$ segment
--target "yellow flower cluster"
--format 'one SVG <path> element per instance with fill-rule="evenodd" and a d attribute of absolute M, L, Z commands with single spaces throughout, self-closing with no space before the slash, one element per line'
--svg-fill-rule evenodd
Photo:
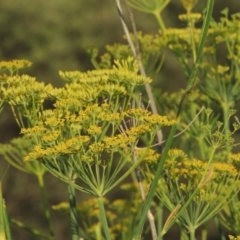
<path fill-rule="evenodd" d="M 240 168 L 240 153 L 229 153 L 228 158 L 229 163 L 236 167 L 239 172 Z"/>
<path fill-rule="evenodd" d="M 229 235 L 229 239 L 232 240 L 240 240 L 240 236 L 237 236 L 235 237 L 231 235 Z"/>
<path fill-rule="evenodd" d="M 202 20 L 202 14 L 198 13 L 191 13 L 189 14 L 181 14 L 179 15 L 179 19 L 182 21 L 188 22 L 195 23 L 201 20 Z"/>
<path fill-rule="evenodd" d="M 155 36 L 148 34 L 142 34 L 142 32 L 138 32 L 137 37 L 139 42 L 141 46 L 141 58 L 144 64 L 145 65 L 149 64 L 149 60 L 150 56 L 154 56 L 158 57 L 158 53 L 160 52 L 162 47 L 166 45 L 165 40 L 161 35 L 162 34 L 158 34 Z M 107 53 L 102 56 L 101 61 L 99 65 L 101 66 L 105 66 L 109 63 L 109 59 L 126 59 L 131 55 L 131 51 L 128 45 L 120 44 L 114 44 L 112 45 L 107 45 L 106 47 Z M 134 39 L 135 37 L 132 33 L 130 38 Z M 151 60 L 153 60 L 152 57 Z"/>
<path fill-rule="evenodd" d="M 169 48 L 170 49 L 177 53 L 180 53 L 181 51 L 182 56 L 185 56 L 185 52 L 187 56 L 191 56 L 192 48 L 192 41 L 195 41 L 193 42 L 198 43 L 201 30 L 195 28 L 190 32 L 188 28 L 182 29 L 178 29 L 171 28 L 173 29 L 167 29 L 164 36 L 166 39 L 167 45 Z M 192 35 L 191 33 L 192 31 Z"/>
<path fill-rule="evenodd" d="M 103 141 L 104 143 L 105 150 L 108 152 L 113 152 L 124 151 L 124 150 L 130 153 L 134 145 L 136 144 L 137 138 L 134 136 L 129 135 L 129 136 L 124 133 L 125 134 L 119 134 L 113 137 L 104 137 Z"/>
<path fill-rule="evenodd" d="M 112 56 L 114 56 L 114 59 L 125 59 L 132 54 L 130 49 L 128 45 L 124 44 L 114 43 L 116 44 L 111 45 L 107 45 L 106 48 L 107 52 Z M 100 64 L 103 65 L 105 62 L 106 64 L 106 54 L 105 54 Z M 108 55 L 107 60 L 109 57 Z"/>
<path fill-rule="evenodd" d="M 145 126 L 148 126 L 150 130 L 150 128 L 153 128 L 163 126 L 168 126 L 172 125 L 176 123 L 176 120 L 169 120 L 166 116 L 162 116 L 157 114 L 153 114 L 149 111 L 145 109 L 137 108 L 139 109 L 131 109 L 127 111 L 127 116 L 135 120 L 135 121 L 139 121 L 145 124 Z"/>
<path fill-rule="evenodd" d="M 53 88 L 50 84 L 46 85 L 43 83 L 36 82 L 35 78 L 33 78 L 27 75 L 21 75 L 23 76 L 16 75 L 18 76 L 12 76 L 7 78 L 7 86 L 2 88 L 2 91 L 5 99 L 12 105 L 22 105 L 28 108 L 32 108 L 36 107 L 44 101 L 44 99 L 48 98 L 53 89 Z"/>
<path fill-rule="evenodd" d="M 197 2 L 197 0 L 181 0 L 181 2 L 187 13 L 190 13 L 192 9 L 195 5 Z"/>
<path fill-rule="evenodd" d="M 101 127 L 94 125 L 90 126 L 87 130 L 87 132 L 91 135 L 96 136 L 94 135 L 99 135 L 102 131 Z"/>
<path fill-rule="evenodd" d="M 60 136 L 61 132 L 58 130 L 53 130 L 55 131 L 51 131 L 51 133 L 44 134 L 42 138 L 43 142 L 51 143 L 52 142 L 56 141 L 59 136 Z"/>
<path fill-rule="evenodd" d="M 127 111 L 129 117 L 131 117 L 137 120 L 143 120 L 143 118 L 148 116 L 152 113 L 151 112 L 145 109 L 139 108 L 132 108 Z"/>
<path fill-rule="evenodd" d="M 89 142 L 90 139 L 89 136 L 77 136 L 67 140 L 58 142 L 57 144 L 52 144 L 48 147 L 44 147 L 44 143 L 43 145 L 36 145 L 33 149 L 24 159 L 24 161 L 41 160 L 46 159 L 50 161 L 57 158 L 58 156 L 65 155 L 70 155 L 75 154 L 79 152 L 84 149 L 84 144 Z M 48 138 L 44 140 L 49 140 Z"/>
<path fill-rule="evenodd" d="M 138 70 L 138 66 L 136 62 L 133 58 L 130 57 L 125 60 L 120 61 L 118 60 L 115 61 L 115 66 L 111 69 L 106 69 L 94 70 L 86 72 L 76 72 L 78 71 L 70 72 L 64 72 L 60 71 L 59 74 L 63 79 L 72 83 L 79 83 L 82 87 L 91 86 L 103 86 L 108 87 L 110 92 L 111 85 L 114 91 L 119 83 L 118 91 L 124 94 L 126 89 L 130 86 L 142 85 L 151 82 L 151 79 L 137 74 Z"/>
<path fill-rule="evenodd" d="M 230 153 L 228 157 L 230 161 L 239 162 L 240 162 L 240 153 Z"/>
<path fill-rule="evenodd" d="M 1 77 L 1 90 L 4 98 L 12 107 L 17 121 L 21 128 L 21 133 L 34 145 L 25 157 L 25 161 L 37 160 L 44 164 L 47 169 L 63 179 L 71 180 L 77 176 L 87 183 L 88 179 L 87 173 L 91 173 L 89 177 L 101 176 L 102 172 L 98 172 L 100 168 L 117 175 L 125 164 L 132 159 L 135 146 L 142 136 L 150 133 L 152 142 L 158 129 L 164 126 L 172 125 L 176 121 L 170 121 L 164 116 L 157 115 L 143 109 L 128 109 L 136 86 L 152 82 L 150 78 L 140 75 L 137 61 L 130 56 L 125 59 L 114 61 L 114 65 L 106 69 L 102 69 L 85 72 L 76 71 L 59 73 L 62 78 L 68 82 L 62 89 L 55 89 L 50 85 L 46 85 L 27 75 L 18 75 L 18 69 L 32 65 L 26 61 L 14 61 L 0 64 L 0 70 L 10 70 L 10 76 L 6 75 Z M 99 179 L 87 190 L 93 194 L 100 195 L 100 191 L 96 192 Z M 44 110 L 44 103 L 46 99 L 54 100 L 52 109 Z M 116 167 L 120 169 L 113 170 L 112 160 L 120 153 L 120 162 Z M 152 162 L 158 155 L 151 154 L 145 159 Z M 95 164 L 99 165 L 94 171 L 90 168 Z"/>
<path fill-rule="evenodd" d="M 182 190 L 187 191 L 192 191 L 198 187 L 203 176 L 206 174 L 209 167 L 208 162 L 201 160 L 195 158 L 191 159 L 181 150 L 175 149 L 171 149 L 168 154 L 168 158 L 166 159 L 165 166 L 164 170 L 166 171 L 168 179 L 173 185 L 177 184 Z M 213 171 L 210 177 L 210 181 L 203 188 L 211 188 L 212 185 L 216 184 L 220 186 L 226 187 L 230 182 L 237 178 L 238 172 L 234 165 L 229 163 L 218 162 L 214 162 L 210 165 Z M 146 160 L 147 164 L 157 163 L 158 159 L 160 158 L 159 154 L 155 154 L 151 149 L 146 155 Z M 143 150 L 140 151 L 144 154 Z"/>
<path fill-rule="evenodd" d="M 195 182 L 195 184 L 190 187 L 196 188 L 203 175 L 206 171 L 208 164 L 204 161 L 197 159 L 189 159 L 187 158 L 177 162 L 174 168 L 172 168 L 168 170 L 169 162 L 172 160 L 167 160 L 166 164 L 166 168 L 168 171 L 170 177 L 174 179 L 177 179 L 185 181 L 185 180 L 193 182 Z M 227 163 L 215 162 L 212 165 L 213 173 L 211 177 L 212 181 L 217 182 L 222 182 L 226 180 L 226 177 L 234 179 L 238 173 L 236 169 L 233 165 Z M 172 166 L 172 163 L 169 164 Z"/>
<path fill-rule="evenodd" d="M 12 74 L 17 71 L 23 68 L 29 67 L 33 64 L 32 63 L 26 60 L 13 60 L 11 61 L 1 61 L 0 64 L 0 71 L 5 70 L 7 70 Z"/>
<path fill-rule="evenodd" d="M 39 122 L 33 128 L 23 128 L 21 133 L 31 138 L 37 145 L 33 150 L 25 159 L 26 161 L 44 158 L 53 156 L 54 158 L 63 155 L 81 154 L 81 160 L 90 162 L 94 160 L 96 156 L 100 156 L 104 151 L 109 152 L 121 152 L 130 156 L 139 138 L 145 134 L 153 132 L 155 134 L 157 129 L 163 126 L 168 126 L 174 123 L 174 121 L 168 121 L 166 117 L 154 114 L 142 109 L 131 109 L 125 112 L 114 112 L 111 105 L 104 102 L 102 105 L 95 104 L 89 105 L 83 110 L 73 113 L 56 108 L 55 110 L 46 110 L 41 113 Z M 131 127 L 118 134 L 115 133 L 111 136 L 106 135 L 106 130 L 103 129 L 108 126 L 107 122 L 110 122 L 117 129 L 125 117 L 131 117 L 132 119 L 136 118 L 141 120 L 135 127 Z M 153 159 L 150 155 L 145 160 Z M 157 154 L 154 158 L 158 156 Z"/>
<path fill-rule="evenodd" d="M 158 153 L 152 149 L 147 149 L 147 148 L 145 149 L 137 149 L 136 153 L 138 157 L 138 159 L 142 159 L 144 161 L 142 162 L 147 162 L 149 164 L 153 163 L 157 163 L 160 157 L 160 154 Z"/>

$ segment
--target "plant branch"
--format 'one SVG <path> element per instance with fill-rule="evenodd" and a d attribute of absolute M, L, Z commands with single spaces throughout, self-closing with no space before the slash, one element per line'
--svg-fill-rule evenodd
<path fill-rule="evenodd" d="M 79 240 L 79 232 L 77 218 L 76 200 L 75 195 L 75 189 L 73 184 L 69 183 L 68 185 L 69 201 L 70 210 L 71 226 L 72 236 L 72 240 Z"/>
<path fill-rule="evenodd" d="M 118 12 L 123 28 L 125 34 L 129 45 L 133 54 L 139 65 L 139 69 L 142 76 L 146 77 L 146 73 L 142 62 L 141 59 L 141 57 L 139 53 L 136 49 L 139 49 L 139 47 L 135 47 L 131 39 L 129 31 L 127 26 L 125 20 L 121 6 L 120 1 L 121 0 L 116 0 L 116 3 Z M 145 84 L 145 89 L 150 102 L 150 106 L 153 113 L 153 114 L 157 114 L 158 113 L 156 105 L 151 88 L 150 84 Z M 162 132 L 160 129 L 157 133 L 158 143 L 162 142 Z M 133 29 L 135 36 L 137 36 L 136 28 L 135 25 L 134 21 L 132 21 Z M 136 46 L 139 46 L 138 39 L 136 38 L 135 40 L 138 45 Z M 130 16 L 133 17 L 133 15 L 131 12 Z M 129 11 L 131 11 L 130 8 Z"/>

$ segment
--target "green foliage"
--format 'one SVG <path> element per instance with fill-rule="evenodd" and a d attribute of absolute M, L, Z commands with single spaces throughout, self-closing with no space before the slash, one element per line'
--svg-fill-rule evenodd
<path fill-rule="evenodd" d="M 26 74 L 20 74 L 23 68 L 30 67 L 31 63 L 25 60 L 16 60 L 0 62 L 0 107 L 10 106 L 16 121 L 21 130 L 20 136 L 9 143 L 0 145 L 0 153 L 9 164 L 22 171 L 33 174 L 37 178 L 41 193 L 46 221 L 48 225 L 48 235 L 14 219 L 9 220 L 14 224 L 28 231 L 36 237 L 55 239 L 45 188 L 44 176 L 46 171 L 67 184 L 69 203 L 63 202 L 55 205 L 51 208 L 70 214 L 72 236 L 73 240 L 80 239 L 149 239 L 150 233 L 153 240 L 162 239 L 175 223 L 179 226 L 182 239 L 194 240 L 198 228 L 203 228 L 202 239 L 206 239 L 205 228 L 211 219 L 217 218 L 222 226 L 235 235 L 240 235 L 239 222 L 239 169 L 240 153 L 233 153 L 236 149 L 235 134 L 240 128 L 238 118 L 232 123 L 232 116 L 236 114 L 235 108 L 239 101 L 239 25 L 240 13 L 229 15 L 225 9 L 219 21 L 211 20 L 214 0 L 209 0 L 204 13 L 192 12 L 197 1 L 187 0 L 180 1 L 187 13 L 179 15 L 179 19 L 185 23 L 184 28 L 167 28 L 161 17 L 162 12 L 170 1 L 142 1 L 128 0 L 129 6 L 143 12 L 154 14 L 160 27 L 160 33 L 153 35 L 135 31 L 131 34 L 125 29 L 126 38 L 129 44 L 115 44 L 106 46 L 106 52 L 101 56 L 96 48 L 89 48 L 88 53 L 96 70 L 86 71 L 59 71 L 59 75 L 64 81 L 64 87 L 56 88 L 49 84 L 45 84 Z M 181 66 L 186 78 L 186 87 L 173 93 L 163 92 L 152 100 L 150 96 L 152 79 L 145 75 L 158 75 L 164 62 L 166 51 L 172 52 Z M 0 194 L 0 233 L 3 239 L 11 239 L 4 199 Z M 128 193 L 128 198 L 109 199 L 108 193 L 114 190 Z M 92 196 L 89 200 L 77 202 L 75 190 Z M 162 115 L 148 110 L 148 105 L 153 109 L 155 99 Z M 226 57 L 220 61 L 218 56 L 220 47 L 225 49 Z M 169 134 L 164 135 L 164 140 L 159 140 L 163 130 L 171 125 Z M 163 217 L 163 210 L 168 209 L 170 214 L 164 224 Z M 161 153 L 159 149 L 165 140 L 166 145 Z M 148 86 L 146 93 L 140 94 L 144 86 Z M 121 20 L 123 14 L 118 6 Z M 151 210 L 156 213 L 156 222 Z M 51 102 L 52 106 L 46 105 L 47 101 Z M 52 8 L 56 7 L 54 2 Z"/>

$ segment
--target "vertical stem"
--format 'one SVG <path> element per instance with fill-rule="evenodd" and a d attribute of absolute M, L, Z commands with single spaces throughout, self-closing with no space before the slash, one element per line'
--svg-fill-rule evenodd
<path fill-rule="evenodd" d="M 98 201 L 100 212 L 100 217 L 101 223 L 103 227 L 103 230 L 105 234 L 106 238 L 106 240 L 111 240 L 111 238 L 108 225 L 107 221 L 106 216 L 103 200 L 103 198 L 102 197 L 98 197 Z"/>
<path fill-rule="evenodd" d="M 223 230 L 219 222 L 218 216 L 217 218 L 215 215 L 214 220 L 214 221 L 220 235 L 220 239 L 222 240 L 226 240 Z"/>
<path fill-rule="evenodd" d="M 203 227 L 201 236 L 201 240 L 207 240 L 207 233 L 206 224 L 204 224 Z"/>
<path fill-rule="evenodd" d="M 181 227 L 180 228 L 180 240 L 188 240 L 189 238 L 188 233 L 187 235 L 186 230 Z M 180 224 L 179 226 L 181 226 Z"/>
<path fill-rule="evenodd" d="M 161 16 L 161 13 L 157 12 L 155 13 L 153 13 L 156 18 L 158 23 L 160 27 L 163 32 L 164 33 L 166 29 L 166 28 Z"/>
<path fill-rule="evenodd" d="M 7 240 L 11 240 L 12 239 L 11 232 L 9 224 L 9 223 L 6 207 L 4 201 L 3 202 L 4 205 L 3 206 L 4 222 L 4 226 L 5 228 L 6 238 Z"/>
<path fill-rule="evenodd" d="M 226 136 L 230 128 L 229 125 L 229 106 L 228 104 L 224 104 L 223 102 L 222 107 L 223 111 L 224 123 L 224 130 Z M 229 152 L 231 151 L 231 147 L 228 143 L 227 147 L 227 151 Z"/>
<path fill-rule="evenodd" d="M 41 174 L 37 176 L 38 180 L 39 187 L 40 187 L 42 202 L 43 202 L 44 212 L 47 222 L 50 235 L 53 237 L 54 235 L 53 228 L 50 215 L 50 211 L 46 195 L 46 193 L 44 184 L 43 175 Z"/>
<path fill-rule="evenodd" d="M 195 228 L 191 227 L 189 230 L 190 236 L 190 240 L 196 240 L 195 237 Z"/>
<path fill-rule="evenodd" d="M 225 134 L 229 129 L 229 106 L 227 100 L 225 101 L 227 102 L 222 102 L 221 105 L 223 112 L 224 122 L 224 126 Z"/>
<path fill-rule="evenodd" d="M 1 180 L 0 182 L 0 233 L 1 239 L 6 240 L 5 222 L 5 208 L 4 201 L 2 195 L 2 189 Z"/>
<path fill-rule="evenodd" d="M 163 222 L 163 203 L 160 202 L 159 204 L 159 208 L 157 214 L 157 232 L 160 233 L 162 232 Z M 160 234 L 159 233 L 157 240 L 163 240 L 163 236 Z"/>
<path fill-rule="evenodd" d="M 75 196 L 75 189 L 74 187 L 70 182 L 68 186 L 69 200 L 70 210 L 71 226 L 72 236 L 72 240 L 79 240 L 79 231 L 77 219 L 76 199 Z"/>
<path fill-rule="evenodd" d="M 152 237 L 153 240 L 157 240 L 158 236 L 157 235 L 156 225 L 155 224 L 154 217 L 150 209 L 149 209 L 147 213 L 147 216 L 149 223 L 151 231 Z M 141 196 L 143 201 L 145 201 L 146 197 L 146 195 L 143 187 L 142 178 L 142 177 L 139 166 L 138 168 L 137 166 L 136 171 L 136 175 L 138 180 L 138 184 Z M 136 151 L 134 151 L 134 153 L 133 157 L 135 164 L 138 161 Z M 132 124 L 135 126 L 135 123 Z"/>
<path fill-rule="evenodd" d="M 151 185 L 147 196 L 142 208 L 141 213 L 141 217 L 139 220 L 139 222 L 134 234 L 134 240 L 140 239 L 140 237 L 145 221 L 146 216 L 151 204 L 157 185 L 162 173 L 164 164 L 167 157 L 168 151 L 169 150 L 173 140 L 173 137 L 176 131 L 177 127 L 177 123 L 174 125 L 173 125 L 169 134 L 166 144 L 166 146 L 162 154 L 160 159 L 159 164 L 155 173 L 155 176 Z"/>
<path fill-rule="evenodd" d="M 9 223 L 7 212 L 5 204 L 2 193 L 2 180 L 7 172 L 9 165 L 3 174 L 3 175 L 0 179 L 0 239 L 3 240 L 11 240 L 12 238 Z"/>
<path fill-rule="evenodd" d="M 126 34 L 127 40 L 133 54 L 137 61 L 139 65 L 139 69 L 142 76 L 146 77 L 146 73 L 142 62 L 141 57 L 139 50 L 140 49 L 139 44 L 137 37 L 135 37 L 135 40 L 137 44 L 137 49 L 134 45 L 132 40 L 131 39 L 129 31 L 124 19 L 124 18 L 120 2 L 120 0 L 115 0 L 119 14 L 120 19 L 123 26 L 124 32 Z M 157 114 L 157 108 L 156 104 L 150 84 L 146 83 L 145 85 L 145 89 L 150 103 L 150 107 L 153 113 L 156 114 Z M 158 143 L 161 144 L 163 136 L 162 137 L 162 132 L 160 129 L 157 133 L 157 135 Z M 136 27 L 135 28 L 135 23 L 133 20 L 132 22 L 134 31 L 134 35 L 137 36 Z M 160 22 L 162 21 L 161 17 L 157 14 L 158 15 L 153 14 L 157 17 L 155 18 L 160 18 Z M 130 8 L 128 8 L 131 16 L 133 15 L 130 10 Z M 165 30 L 165 26 L 161 26 L 164 28 Z"/>
<path fill-rule="evenodd" d="M 204 150 L 206 150 L 204 142 L 204 138 L 201 136 L 197 138 L 198 145 L 200 149 L 201 157 L 202 159 L 206 159 L 206 155 L 205 157 L 206 153 L 205 155 L 206 151 Z"/>

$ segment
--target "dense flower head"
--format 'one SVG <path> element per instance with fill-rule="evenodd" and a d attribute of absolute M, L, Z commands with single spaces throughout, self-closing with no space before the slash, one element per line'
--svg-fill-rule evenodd
<path fill-rule="evenodd" d="M 75 82 L 73 82 L 69 84 L 66 84 L 64 88 L 61 91 L 56 98 L 57 99 L 55 104 L 54 105 L 56 108 L 67 109 L 75 111 L 79 110 L 90 103 L 95 103 L 98 98 L 101 92 L 97 85 L 91 86 L 85 86 Z"/>
<path fill-rule="evenodd" d="M 31 142 L 25 137 L 19 137 L 11 140 L 11 142 L 7 144 L 0 144 L 0 155 L 14 167 L 21 171 L 36 175 L 37 176 L 43 176 L 46 171 L 45 167 L 39 162 L 35 161 L 29 162 L 24 162 L 24 158 L 28 153 L 32 151 L 33 147 Z"/>
<path fill-rule="evenodd" d="M 32 63 L 26 60 L 13 60 L 11 61 L 1 61 L 0 64 L 0 71 L 7 70 L 12 74 L 23 68 L 29 67 L 33 64 Z"/>
<path fill-rule="evenodd" d="M 2 63 L 0 70 L 9 70 L 11 75 L 1 75 L 1 97 L 11 105 L 15 117 L 21 129 L 21 134 L 28 139 L 32 147 L 23 159 L 27 162 L 37 160 L 56 176 L 67 182 L 79 178 L 88 186 L 87 191 L 78 185 L 78 189 L 99 196 L 106 192 L 108 188 L 123 167 L 128 164 L 138 166 L 133 160 L 133 154 L 139 140 L 147 135 L 151 137 L 148 149 L 158 130 L 164 126 L 169 126 L 176 123 L 165 116 L 157 115 L 143 109 L 130 110 L 131 103 L 136 86 L 144 85 L 151 82 L 150 78 L 139 74 L 139 65 L 132 56 L 125 59 L 118 59 L 107 69 L 101 69 L 84 72 L 76 71 L 59 73 L 62 78 L 68 82 L 64 87 L 58 89 L 40 82 L 28 75 L 19 75 L 17 69 L 31 65 L 27 62 L 20 62 Z M 52 109 L 45 109 L 44 101 L 48 99 L 52 101 Z M 108 174 L 108 180 L 103 185 L 99 179 L 105 178 L 104 174 L 105 170 Z M 113 161 L 116 162 L 116 169 L 113 168 Z M 138 160 L 142 161 L 143 157 L 139 156 Z M 94 184 L 89 184 L 90 180 Z M 11 70 L 7 69 L 10 65 Z"/>
<path fill-rule="evenodd" d="M 143 162 L 147 162 L 149 164 L 158 162 L 159 158 L 160 158 L 160 154 L 153 150 L 154 149 L 148 149 L 141 148 L 137 149 L 136 153 L 138 157 L 138 158 L 143 159 Z"/>
<path fill-rule="evenodd" d="M 177 122 L 174 120 L 169 120 L 166 116 L 162 116 L 157 114 L 153 114 L 149 111 L 145 109 L 138 108 L 136 109 L 129 109 L 127 112 L 127 116 L 133 119 L 137 122 L 141 122 L 146 123 L 149 127 L 162 126 L 168 126 L 172 125 Z"/>
<path fill-rule="evenodd" d="M 74 82 L 81 84 L 82 88 L 93 86 L 111 86 L 111 84 L 115 84 L 119 86 L 125 87 L 126 89 L 130 86 L 134 86 L 141 85 L 151 82 L 151 79 L 137 74 L 138 70 L 138 66 L 135 60 L 129 57 L 125 60 L 116 60 L 113 68 L 109 69 L 104 69 L 94 70 L 86 72 L 72 71 L 74 72 L 64 72 L 60 71 L 59 73 L 61 77 L 65 80 L 73 83 Z"/>
<path fill-rule="evenodd" d="M 167 46 L 172 50 L 177 53 L 178 53 L 182 50 L 184 52 L 186 52 L 188 57 L 191 56 L 192 46 L 192 41 L 194 40 L 195 43 L 198 43 L 200 34 L 201 33 L 200 29 L 192 29 L 192 35 L 188 28 L 178 29 L 180 28 L 170 28 L 168 29 L 167 29 L 164 35 L 165 39 L 166 37 Z"/>
<path fill-rule="evenodd" d="M 161 61 L 161 57 L 160 57 L 159 53 L 161 50 L 166 44 L 166 42 L 161 33 L 156 35 L 144 34 L 142 32 L 138 32 L 136 37 L 134 34 L 130 34 L 130 36 L 133 42 L 135 42 L 137 36 L 138 41 L 141 46 L 141 59 L 143 63 L 146 68 L 153 68 L 153 64 L 160 67 L 159 61 Z M 99 67 L 102 68 L 109 68 L 111 65 L 111 61 L 113 61 L 116 59 L 127 59 L 132 55 L 131 50 L 129 46 L 125 44 L 121 44 L 117 43 L 118 44 L 108 45 L 107 44 L 106 49 L 107 53 L 101 56 L 101 59 L 99 63 Z M 149 82 L 146 78 L 145 83 Z M 134 68 L 129 68 L 130 70 Z"/>
<path fill-rule="evenodd" d="M 39 115 L 39 120 L 35 126 L 27 128 L 22 128 L 21 133 L 30 139 L 34 146 L 32 151 L 25 156 L 25 161 L 37 160 L 48 166 L 56 170 L 61 174 L 66 174 L 66 171 L 70 171 L 72 177 L 76 174 L 81 178 L 86 165 L 88 168 L 93 165 L 104 167 L 111 167 L 115 158 L 120 154 L 123 162 L 129 162 L 133 164 L 132 156 L 135 148 L 140 138 L 147 134 L 155 135 L 157 130 L 164 126 L 168 126 L 175 123 L 175 121 L 170 121 L 164 116 L 148 113 L 144 110 L 128 110 L 124 111 L 120 110 L 116 111 L 112 104 L 107 102 L 100 104 L 89 104 L 77 111 L 73 111 L 56 106 L 56 109 L 42 111 Z M 150 155 L 146 160 L 146 153 L 144 156 L 138 155 L 138 161 L 145 161 L 149 159 Z M 136 125 L 126 124 L 129 118 L 137 123 Z M 121 166 L 124 163 L 117 163 Z"/>
<path fill-rule="evenodd" d="M 166 159 L 164 171 L 165 171 L 169 180 L 172 184 L 176 184 L 180 185 L 182 190 L 187 191 L 192 191 L 198 187 L 204 175 L 209 167 L 209 165 L 206 161 L 194 158 L 190 158 L 181 150 L 175 149 L 171 149 L 168 154 L 168 158 Z M 233 180 L 237 178 L 238 172 L 234 165 L 229 163 L 219 162 L 213 162 L 211 165 L 212 172 L 210 178 L 210 182 L 206 184 L 205 188 L 211 188 L 211 184 L 227 185 L 229 184 L 228 180 L 232 179 Z M 146 162 L 152 166 L 155 160 L 157 164 L 160 155 L 150 151 L 152 157 L 146 156 Z"/>
<path fill-rule="evenodd" d="M 68 82 L 62 90 L 56 97 L 56 103 L 53 105 L 57 108 L 60 108 L 65 110 L 69 110 L 73 112 L 78 111 L 92 104 L 106 101 L 112 104 L 119 104 L 124 102 L 128 103 L 132 95 L 136 86 L 142 85 L 150 82 L 151 79 L 138 74 L 138 66 L 135 60 L 129 57 L 125 60 L 116 60 L 115 64 L 112 68 L 106 69 L 100 69 L 84 72 L 76 71 L 68 72 L 64 72 L 60 71 L 59 73 L 62 78 Z M 122 106 L 122 108 L 126 108 L 126 106 Z"/>
<path fill-rule="evenodd" d="M 17 76 L 9 77 L 7 80 L 8 87 L 6 88 L 2 88 L 3 94 L 6 100 L 7 101 L 12 105 L 22 105 L 30 107 L 31 105 L 29 104 L 33 104 L 35 103 L 37 105 L 42 103 L 49 95 L 53 89 L 53 88 L 50 84 L 46 85 L 43 83 L 36 82 L 35 80 L 36 79 L 26 75 L 21 75 L 23 76 Z"/>
<path fill-rule="evenodd" d="M 114 56 L 115 59 L 125 59 L 129 56 L 131 55 L 131 50 L 129 46 L 125 44 L 122 44 L 116 43 L 112 45 L 108 45 L 107 44 L 106 49 L 109 55 Z M 106 61 L 102 61 L 105 59 L 102 59 L 101 63 L 103 63 Z"/>
<path fill-rule="evenodd" d="M 165 163 L 162 177 L 159 180 L 156 190 L 156 195 L 163 204 L 172 212 L 179 204 L 184 205 L 191 197 L 192 199 L 182 215 L 179 216 L 179 220 L 182 225 L 186 227 L 193 226 L 197 228 L 220 211 L 226 202 L 238 192 L 239 180 L 239 173 L 233 164 L 227 162 L 217 161 L 210 163 L 207 161 L 188 157 L 183 151 L 176 149 L 170 149 Z M 152 182 L 160 156 L 154 159 L 147 156 L 146 161 L 147 166 L 142 172 L 150 184 Z M 151 154 L 150 156 L 155 156 Z"/>
<path fill-rule="evenodd" d="M 239 170 L 240 170 L 240 153 L 229 153 L 228 158 L 228 162 L 234 166 Z"/>
<path fill-rule="evenodd" d="M 194 23 L 199 21 L 202 20 L 202 16 L 203 18 L 202 14 L 198 13 L 191 13 L 189 14 L 181 14 L 180 13 L 179 18 L 181 21 L 190 22 Z"/>

